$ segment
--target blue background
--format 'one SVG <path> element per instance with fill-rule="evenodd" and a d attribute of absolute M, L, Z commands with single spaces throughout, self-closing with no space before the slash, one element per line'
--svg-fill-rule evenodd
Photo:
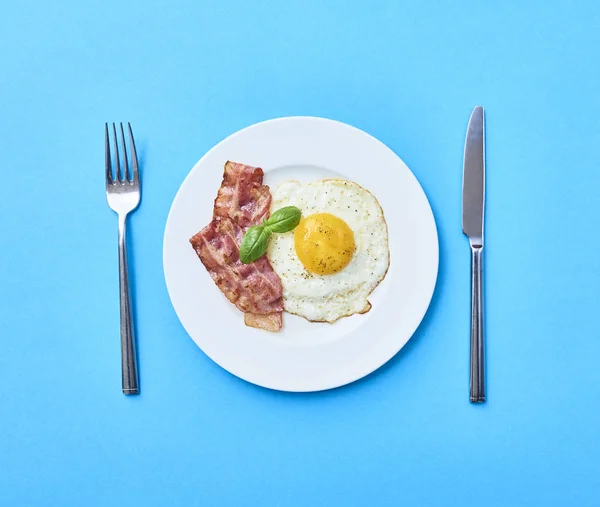
<path fill-rule="evenodd" d="M 597 317 L 600 270 L 597 211 L 600 179 L 600 4 L 596 1 L 422 1 L 114 1 L 58 2 L 4 2 L 0 19 L 0 325 L 0 505 L 5 506 L 430 506 L 591 506 L 600 504 L 600 325 Z M 430 198 L 439 226 L 441 261 L 438 286 L 428 315 L 412 340 L 389 364 L 363 381 L 329 392 L 305 395 L 271 392 L 240 381 L 213 364 L 185 334 L 169 302 L 162 273 L 162 236 L 170 203 L 189 169 L 210 147 L 236 130 L 262 120 L 285 115 L 318 115 L 348 122 L 378 137 L 406 160 Z M 126 398 L 120 391 L 116 219 L 105 202 L 103 174 L 103 124 L 114 120 L 132 121 L 143 168 L 143 203 L 131 219 L 131 269 L 135 282 L 142 395 Z M 469 252 L 461 230 L 462 151 L 468 117 L 475 103 L 486 106 L 488 182 L 486 284 L 489 403 L 479 407 L 468 403 Z"/>

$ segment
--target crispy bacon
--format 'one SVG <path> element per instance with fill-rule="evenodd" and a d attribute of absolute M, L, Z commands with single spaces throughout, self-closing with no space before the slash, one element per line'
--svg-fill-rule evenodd
<path fill-rule="evenodd" d="M 264 174 L 262 168 L 256 168 L 229 161 L 225 164 L 223 180 L 214 204 L 213 218 L 219 216 L 228 216 L 240 226 L 245 227 L 259 224 L 264 218 L 268 218 L 271 201 L 271 194 L 268 186 L 262 184 Z"/>
<path fill-rule="evenodd" d="M 267 331 L 276 332 L 280 330 L 282 326 L 282 312 L 280 312 L 263 315 L 246 312 L 244 315 L 244 321 L 247 326 L 262 329 Z"/>
<path fill-rule="evenodd" d="M 191 244 L 212 278 L 224 295 L 244 313 L 246 325 L 272 331 L 279 331 L 282 326 L 282 318 L 283 304 L 281 282 L 265 255 L 251 264 L 243 264 L 239 258 L 239 249 L 243 235 L 248 226 L 260 223 L 264 218 L 268 218 L 271 199 L 269 187 L 262 184 L 263 176 L 262 169 L 231 162 L 226 162 L 223 181 L 215 201 L 213 220 L 205 228 L 190 239 Z"/>
<path fill-rule="evenodd" d="M 192 238 L 190 242 L 214 281 L 228 299 L 242 311 L 263 315 L 282 311 L 282 287 L 280 279 L 273 270 L 265 256 L 250 264 L 243 264 L 239 258 L 239 247 L 244 231 L 228 217 L 215 217 L 210 224 Z"/>

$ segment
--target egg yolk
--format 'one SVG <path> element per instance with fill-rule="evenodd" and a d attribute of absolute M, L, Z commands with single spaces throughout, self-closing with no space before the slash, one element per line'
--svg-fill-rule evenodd
<path fill-rule="evenodd" d="M 294 241 L 296 254 L 306 269 L 313 273 L 321 275 L 333 274 L 343 269 L 350 261 L 355 251 L 354 233 L 343 220 L 329 213 L 320 213 L 306 216 L 294 230 Z"/>

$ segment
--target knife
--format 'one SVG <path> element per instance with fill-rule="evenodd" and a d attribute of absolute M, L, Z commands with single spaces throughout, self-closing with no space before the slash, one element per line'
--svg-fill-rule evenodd
<path fill-rule="evenodd" d="M 470 349 L 470 402 L 475 403 L 481 403 L 486 401 L 485 384 L 484 330 L 483 305 L 483 261 L 482 257 L 484 241 L 485 164 L 484 109 L 480 106 L 475 106 L 470 118 L 465 142 L 463 176 L 463 208 L 462 225 L 464 234 L 469 238 L 471 253 L 471 326 Z"/>

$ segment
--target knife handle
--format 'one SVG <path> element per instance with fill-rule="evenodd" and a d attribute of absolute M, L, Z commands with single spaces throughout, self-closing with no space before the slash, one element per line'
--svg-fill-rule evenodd
<path fill-rule="evenodd" d="M 486 401 L 485 384 L 484 329 L 483 308 L 483 286 L 482 282 L 483 274 L 483 261 L 482 257 L 483 249 L 482 245 L 471 245 L 472 260 L 471 265 L 472 270 L 471 277 L 472 281 L 471 292 L 471 328 L 470 351 L 470 401 L 473 403 L 481 403 Z"/>

